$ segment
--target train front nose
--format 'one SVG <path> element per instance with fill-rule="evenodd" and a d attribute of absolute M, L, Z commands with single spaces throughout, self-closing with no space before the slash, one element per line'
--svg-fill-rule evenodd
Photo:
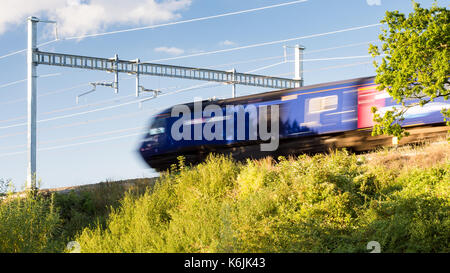
<path fill-rule="evenodd" d="M 169 150 L 168 144 L 167 137 L 168 139 L 166 127 L 167 123 L 167 113 L 164 114 L 160 114 L 153 118 L 152 119 L 148 131 L 141 144 L 139 148 L 139 152 L 144 161 L 152 168 L 156 169 L 160 169 L 159 167 L 161 159 L 165 151 Z"/>
<path fill-rule="evenodd" d="M 139 149 L 139 151 L 143 157 L 147 156 L 150 153 L 156 153 L 158 152 L 158 148 L 160 145 L 159 138 L 161 138 L 157 135 L 153 135 L 155 136 L 149 136 L 144 139 Z"/>

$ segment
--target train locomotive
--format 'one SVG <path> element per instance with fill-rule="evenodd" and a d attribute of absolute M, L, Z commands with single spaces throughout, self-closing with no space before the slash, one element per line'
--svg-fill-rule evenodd
<path fill-rule="evenodd" d="M 178 156 L 184 156 L 186 162 L 195 164 L 202 161 L 209 153 L 226 154 L 238 160 L 249 158 L 255 159 L 268 156 L 275 157 L 323 151 L 333 148 L 345 148 L 357 151 L 367 150 L 384 144 L 393 139 L 385 136 L 372 137 L 373 115 L 370 107 L 375 106 L 381 112 L 400 106 L 384 91 L 378 91 L 373 77 L 360 78 L 268 92 L 235 98 L 216 100 L 207 100 L 171 107 L 160 112 L 151 119 L 148 129 L 139 148 L 139 153 L 149 166 L 159 171 L 164 170 L 178 162 Z M 441 110 L 450 106 L 443 98 L 438 98 L 422 107 L 418 106 L 410 108 L 406 113 L 401 126 L 413 128 L 445 128 Z M 275 149 L 263 149 L 264 145 L 275 144 Z"/>

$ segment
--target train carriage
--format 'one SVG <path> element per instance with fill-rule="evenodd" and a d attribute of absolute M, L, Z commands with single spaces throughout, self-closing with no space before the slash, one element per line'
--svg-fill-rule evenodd
<path fill-rule="evenodd" d="M 186 104 L 182 107 L 186 112 L 173 113 L 177 106 L 166 109 L 152 118 L 149 128 L 139 149 L 141 156 L 153 169 L 162 170 L 177 162 L 177 156 L 184 155 L 187 161 L 195 164 L 203 159 L 210 152 L 230 154 L 236 159 L 255 158 L 296 154 L 307 152 L 323 151 L 332 147 L 361 148 L 366 144 L 373 121 L 371 107 L 375 106 L 382 112 L 399 106 L 385 91 L 378 91 L 373 77 L 368 77 L 308 86 L 222 100 L 209 100 Z M 449 108 L 450 104 L 439 98 L 424 107 L 414 107 L 407 111 L 402 126 L 417 126 L 443 123 L 443 115 L 439 112 L 444 108 Z M 260 133 L 263 120 L 270 125 L 273 119 L 272 107 L 277 109 L 276 119 L 278 123 L 277 130 L 278 144 L 275 150 L 267 151 L 261 150 L 261 144 L 272 141 L 263 137 Z M 261 119 L 261 109 L 265 109 L 265 118 Z M 206 131 L 212 133 L 213 137 L 202 134 Z"/>

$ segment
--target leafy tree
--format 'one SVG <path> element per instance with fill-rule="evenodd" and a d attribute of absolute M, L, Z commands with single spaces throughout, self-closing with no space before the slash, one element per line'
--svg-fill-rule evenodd
<path fill-rule="evenodd" d="M 448 9 L 443 7 L 438 7 L 436 1 L 430 9 L 423 8 L 417 3 L 413 1 L 414 11 L 407 16 L 397 11 L 387 11 L 385 16 L 381 23 L 387 24 L 387 29 L 383 29 L 379 37 L 382 43 L 381 48 L 371 44 L 368 52 L 374 56 L 384 56 L 380 63 L 374 61 L 377 74 L 374 82 L 379 84 L 378 90 L 385 90 L 402 106 L 380 114 L 374 106 L 373 109 L 375 123 L 372 134 L 377 135 L 385 134 L 396 136 L 400 138 L 409 134 L 401 126 L 406 111 L 410 108 L 418 105 L 422 106 L 439 97 L 448 100 L 450 93 L 449 82 L 450 72 L 450 13 Z M 450 109 L 444 109 L 442 112 L 448 125 L 450 125 Z M 411 104 L 411 100 L 417 101 Z"/>

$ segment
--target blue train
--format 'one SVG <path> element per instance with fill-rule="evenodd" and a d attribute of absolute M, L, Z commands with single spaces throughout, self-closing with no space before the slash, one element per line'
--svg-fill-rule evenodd
<path fill-rule="evenodd" d="M 235 98 L 220 100 L 210 100 L 179 105 L 166 109 L 153 117 L 139 150 L 142 157 L 153 169 L 162 170 L 169 168 L 171 164 L 177 163 L 177 157 L 183 155 L 188 163 L 200 163 L 210 152 L 228 154 L 238 160 L 249 158 L 274 157 L 321 151 L 331 148 L 345 148 L 357 150 L 369 149 L 382 144 L 379 139 L 387 139 L 382 137 L 371 137 L 370 133 L 373 122 L 372 106 L 376 106 L 381 112 L 399 106 L 386 92 L 377 91 L 374 77 L 361 78 L 269 92 Z M 423 107 L 413 107 L 407 111 L 402 126 L 440 126 L 444 124 L 441 109 L 450 107 L 443 99 L 437 99 Z"/>

